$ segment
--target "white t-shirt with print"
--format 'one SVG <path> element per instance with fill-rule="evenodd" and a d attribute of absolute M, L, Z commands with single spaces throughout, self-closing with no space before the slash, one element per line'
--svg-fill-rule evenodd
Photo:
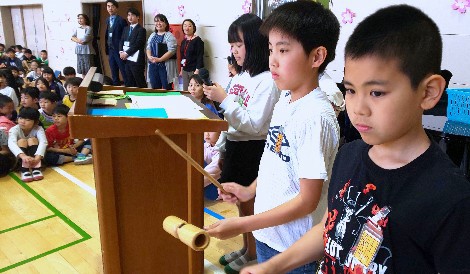
<path fill-rule="evenodd" d="M 265 212 L 289 201 L 297 196 L 300 192 L 300 183 L 299 178 L 328 180 L 339 144 L 339 128 L 334 111 L 325 93 L 318 88 L 305 96 L 291 103 L 289 92 L 283 92 L 279 101 L 276 105 L 270 125 L 264 152 L 261 160 L 257 182 L 255 205 L 255 214 Z M 253 232 L 255 238 L 280 252 L 284 251 L 308 231 L 313 225 L 313 215 L 309 214 L 301 218 L 282 225 L 261 229 Z M 277 149 L 281 143 L 280 150 Z"/>

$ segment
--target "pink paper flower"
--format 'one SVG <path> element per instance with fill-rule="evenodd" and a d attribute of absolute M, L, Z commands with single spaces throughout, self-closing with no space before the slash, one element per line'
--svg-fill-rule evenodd
<path fill-rule="evenodd" d="M 354 12 L 353 13 L 350 9 L 346 9 L 346 11 L 341 14 L 342 16 L 342 20 L 343 24 L 351 23 L 352 25 L 353 21 L 353 18 L 356 16 Z"/>
<path fill-rule="evenodd" d="M 252 4 L 250 0 L 245 0 L 242 5 L 242 11 L 245 13 L 250 13 L 251 11 L 251 6 Z"/>
<path fill-rule="evenodd" d="M 455 1 L 452 6 L 453 10 L 456 10 L 462 14 L 466 12 L 468 7 L 469 9 L 470 7 L 470 1 L 468 0 L 453 0 Z"/>
<path fill-rule="evenodd" d="M 182 17 L 184 17 L 185 13 L 185 10 L 184 5 L 179 5 L 181 6 L 178 6 L 179 15 Z"/>

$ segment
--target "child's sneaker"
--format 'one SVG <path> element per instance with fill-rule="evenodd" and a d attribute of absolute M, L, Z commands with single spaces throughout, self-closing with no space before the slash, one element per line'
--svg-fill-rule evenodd
<path fill-rule="evenodd" d="M 257 260 L 256 259 L 248 261 L 248 259 L 244 256 L 240 256 L 240 257 L 230 263 L 224 267 L 224 269 L 225 273 L 230 274 L 238 274 L 244 266 L 245 267 L 251 265 L 257 264 Z"/>
<path fill-rule="evenodd" d="M 224 255 L 219 258 L 219 263 L 224 266 L 227 265 L 233 261 L 244 255 L 245 252 L 241 250 L 238 250 Z"/>
<path fill-rule="evenodd" d="M 34 181 L 42 180 L 44 178 L 42 172 L 38 169 L 33 169 L 32 173 L 32 177 Z"/>
<path fill-rule="evenodd" d="M 76 165 L 80 165 L 91 164 L 93 160 L 92 157 L 92 155 L 77 154 L 77 156 L 74 161 L 75 166 Z"/>
<path fill-rule="evenodd" d="M 21 180 L 24 182 L 32 182 L 34 180 L 32 175 L 30 171 L 25 171 L 21 172 Z"/>

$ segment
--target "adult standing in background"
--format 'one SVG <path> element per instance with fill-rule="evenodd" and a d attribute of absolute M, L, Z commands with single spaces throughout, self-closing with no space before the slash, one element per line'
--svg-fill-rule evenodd
<path fill-rule="evenodd" d="M 90 25 L 90 21 L 89 17 L 85 14 L 78 14 L 77 16 L 79 27 L 75 29 L 74 33 L 70 39 L 76 43 L 75 52 L 77 55 L 77 73 L 82 74 L 83 79 L 93 63 L 93 59 L 92 55 L 94 55 L 95 51 L 92 45 L 93 35 L 92 29 Z"/>
<path fill-rule="evenodd" d="M 203 59 L 204 49 L 204 43 L 200 37 L 195 34 L 196 30 L 196 26 L 194 22 L 190 19 L 185 19 L 182 25 L 182 29 L 185 35 L 185 37 L 181 44 L 180 50 L 181 58 L 181 69 L 180 74 L 183 80 L 183 90 L 188 90 L 189 78 L 194 74 L 198 74 L 198 70 L 204 67 Z"/>
<path fill-rule="evenodd" d="M 107 0 L 106 3 L 107 10 L 110 16 L 106 21 L 105 44 L 105 51 L 108 56 L 109 60 L 109 64 L 111 71 L 112 75 L 113 85 L 122 85 L 119 76 L 119 70 L 123 78 L 124 82 L 126 81 L 126 75 L 124 63 L 120 58 L 119 51 L 119 45 L 124 28 L 127 24 L 126 20 L 117 14 L 119 4 L 114 0 Z"/>
<path fill-rule="evenodd" d="M 146 39 L 146 30 L 138 22 L 141 13 L 136 9 L 132 7 L 128 9 L 127 15 L 127 19 L 130 25 L 124 28 L 120 43 L 119 50 L 120 58 L 124 61 L 126 74 L 125 85 L 127 87 L 138 87 L 143 88 L 147 87 L 144 74 L 145 66 L 145 61 L 144 54 Z"/>
<path fill-rule="evenodd" d="M 160 89 L 162 88 L 168 90 L 173 88 L 171 84 L 177 75 L 176 58 L 177 42 L 174 36 L 169 30 L 169 24 L 166 16 L 162 14 L 157 14 L 154 18 L 155 28 L 155 32 L 152 33 L 148 39 L 146 51 L 149 64 L 148 69 L 148 73 L 150 80 L 151 87 L 155 89 Z"/>

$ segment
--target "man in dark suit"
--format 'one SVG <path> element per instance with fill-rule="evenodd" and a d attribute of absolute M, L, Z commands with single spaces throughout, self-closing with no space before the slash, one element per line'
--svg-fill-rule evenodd
<path fill-rule="evenodd" d="M 146 30 L 138 22 L 141 13 L 135 8 L 129 8 L 127 15 L 129 26 L 125 27 L 122 35 L 119 50 L 120 48 L 120 58 L 124 60 L 127 79 L 124 86 L 131 87 L 147 87 L 144 74 L 145 62 L 144 54 L 146 41 Z"/>
<path fill-rule="evenodd" d="M 120 58 L 119 53 L 119 45 L 121 38 L 123 30 L 127 25 L 126 20 L 117 14 L 119 4 L 114 0 L 107 0 L 106 3 L 107 10 L 110 16 L 106 21 L 105 44 L 105 49 L 107 56 L 108 54 L 110 68 L 112 73 L 113 85 L 121 85 L 119 75 L 119 71 L 121 71 L 121 74 L 124 79 L 124 83 L 126 80 L 126 75 L 124 63 Z"/>

